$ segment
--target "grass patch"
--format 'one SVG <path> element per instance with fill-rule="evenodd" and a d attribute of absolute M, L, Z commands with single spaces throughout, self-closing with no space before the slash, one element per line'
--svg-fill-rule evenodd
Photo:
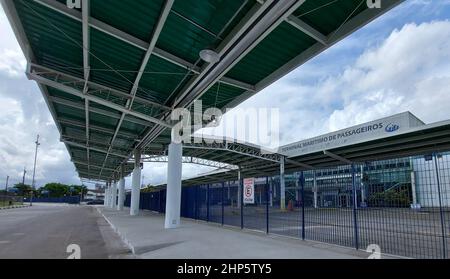
<path fill-rule="evenodd" d="M 11 202 L 11 203 L 8 201 L 0 201 L 0 207 L 5 207 L 12 206 L 23 205 L 23 202 Z"/>

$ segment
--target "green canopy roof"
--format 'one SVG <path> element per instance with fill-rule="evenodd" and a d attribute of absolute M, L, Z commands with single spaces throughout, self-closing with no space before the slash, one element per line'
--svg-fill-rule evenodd
<path fill-rule="evenodd" d="M 168 119 L 173 108 L 189 108 L 195 100 L 203 100 L 203 110 L 213 106 L 222 109 L 234 107 L 364 25 L 399 4 L 402 0 L 383 0 L 381 8 L 369 8 L 364 0 L 287 0 L 283 1 L 261 0 L 175 0 L 132 0 L 80 0 L 80 6 L 69 7 L 66 0 L 2 0 L 2 4 L 28 61 L 27 76 L 38 83 L 80 177 L 89 179 L 110 180 L 123 168 L 124 176 L 134 167 L 128 163 L 135 149 L 141 149 L 146 154 L 160 154 L 170 142 L 170 129 L 174 123 Z M 213 50 L 220 55 L 219 63 L 208 63 L 200 59 L 199 52 L 205 49 Z"/>

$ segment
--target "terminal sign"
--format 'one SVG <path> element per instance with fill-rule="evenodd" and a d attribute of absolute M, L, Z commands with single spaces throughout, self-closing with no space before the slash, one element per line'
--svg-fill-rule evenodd
<path fill-rule="evenodd" d="M 244 204 L 254 204 L 254 189 L 255 179 L 253 178 L 247 178 L 243 180 L 243 198 Z"/>
<path fill-rule="evenodd" d="M 412 114 L 408 112 L 403 113 L 355 126 L 334 132 L 280 147 L 279 152 L 289 157 L 301 156 L 310 153 L 342 147 L 388 137 L 409 131 L 413 128 L 424 125 L 424 123 L 418 119 Z"/>

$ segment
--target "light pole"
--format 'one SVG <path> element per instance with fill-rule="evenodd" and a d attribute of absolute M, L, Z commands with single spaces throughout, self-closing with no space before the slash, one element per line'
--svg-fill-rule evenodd
<path fill-rule="evenodd" d="M 35 187 L 35 174 L 37 158 L 37 153 L 39 145 L 40 145 L 39 140 L 39 135 L 37 135 L 37 139 L 35 143 L 36 145 L 35 149 L 34 166 L 33 170 L 32 185 L 33 190 Z"/>
<path fill-rule="evenodd" d="M 24 181 L 25 182 L 26 169 L 25 166 L 23 172 L 22 185 L 25 185 Z"/>
<path fill-rule="evenodd" d="M 40 145 L 39 140 L 39 135 L 37 135 L 37 139 L 35 143 L 36 145 L 35 150 L 34 165 L 33 169 L 32 184 L 32 190 L 31 194 L 30 205 L 32 205 L 33 193 L 34 193 L 35 185 L 35 174 L 37 158 L 37 153 L 39 145 Z"/>

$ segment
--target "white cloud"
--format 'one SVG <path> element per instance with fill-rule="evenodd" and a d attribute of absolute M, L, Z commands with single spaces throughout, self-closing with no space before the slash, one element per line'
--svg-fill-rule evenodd
<path fill-rule="evenodd" d="M 9 77 L 16 77 L 16 78 L 21 76 L 25 70 L 26 64 L 26 60 L 23 55 L 19 50 L 3 49 L 1 50 L 0 51 L 0 71 L 2 71 L 6 73 Z"/>
<path fill-rule="evenodd" d="M 447 107 L 450 102 L 450 93 L 448 85 L 450 78 L 450 21 L 436 21 L 417 25 L 413 23 L 404 25 L 400 30 L 395 30 L 379 44 L 371 47 L 354 60 L 349 58 L 349 63 L 343 66 L 341 71 L 329 77 L 327 71 L 322 71 L 324 77 L 306 84 L 299 81 L 311 72 L 317 73 L 321 70 L 322 64 L 309 63 L 303 66 L 242 104 L 245 107 L 255 106 L 260 107 L 279 107 L 281 115 L 280 123 L 281 143 L 285 144 L 387 116 L 409 110 L 426 122 L 434 122 L 450 118 L 450 111 Z M 255 139 L 249 140 L 256 143 Z"/>
<path fill-rule="evenodd" d="M 390 36 L 379 46 L 369 50 L 359 57 L 355 64 L 347 68 L 343 74 L 334 78 L 336 84 L 340 84 L 335 93 L 342 98 L 343 107 L 332 112 L 328 122 L 329 130 L 334 130 L 403 111 L 409 110 L 428 123 L 450 118 L 450 112 L 442 105 L 450 102 L 450 93 L 448 87 L 444 85 L 450 78 L 450 25 L 450 21 L 441 21 L 421 24 L 407 24 L 400 30 L 394 30 Z"/>
<path fill-rule="evenodd" d="M 59 135 L 53 120 L 38 88 L 35 83 L 28 80 L 24 74 L 26 62 L 5 15 L 0 7 L 0 34 L 2 39 L 0 43 L 0 159 L 0 189 L 5 185 L 6 176 L 10 176 L 9 183 L 12 185 L 21 181 L 24 166 L 27 170 L 26 183 L 31 184 L 33 166 L 36 135 L 41 134 L 36 173 L 36 185 L 40 186 L 48 182 L 56 181 L 64 183 L 80 184 L 73 165 L 70 161 L 68 153 L 64 145 L 59 142 Z"/>

